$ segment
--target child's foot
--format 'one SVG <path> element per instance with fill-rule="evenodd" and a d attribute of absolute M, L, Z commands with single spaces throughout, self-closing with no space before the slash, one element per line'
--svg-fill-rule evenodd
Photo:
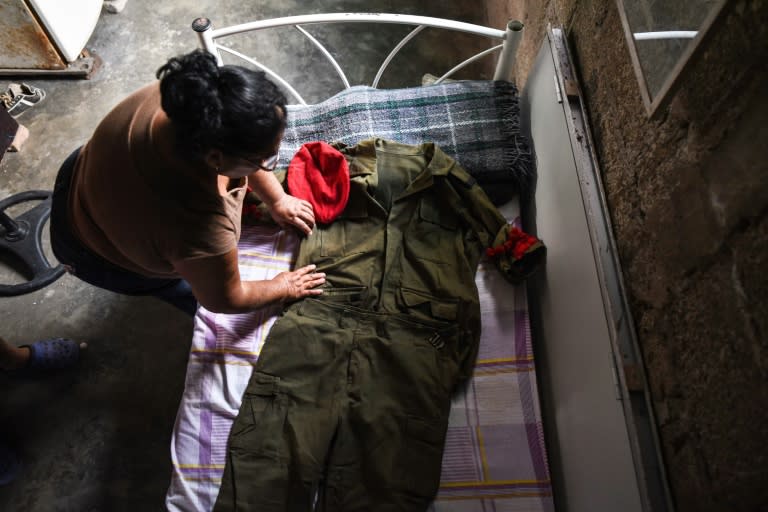
<path fill-rule="evenodd" d="M 17 152 L 21 151 L 22 147 L 29 137 L 29 130 L 23 125 L 19 124 L 15 135 L 13 140 L 7 150 L 9 152 Z"/>

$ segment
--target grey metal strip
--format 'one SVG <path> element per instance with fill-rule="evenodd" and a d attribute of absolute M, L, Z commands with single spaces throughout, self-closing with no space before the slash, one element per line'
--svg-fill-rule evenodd
<path fill-rule="evenodd" d="M 673 507 L 662 456 L 649 388 L 632 318 L 627 301 L 623 279 L 601 179 L 584 103 L 562 29 L 549 27 L 548 37 L 552 46 L 559 90 L 563 92 L 563 106 L 567 113 L 566 118 L 571 135 L 573 151 L 598 274 L 606 317 L 609 321 L 609 331 L 627 426 L 644 510 L 651 511 L 672 511 Z"/>

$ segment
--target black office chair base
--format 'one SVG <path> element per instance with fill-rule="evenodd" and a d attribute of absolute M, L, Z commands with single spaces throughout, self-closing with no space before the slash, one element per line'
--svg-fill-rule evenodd
<path fill-rule="evenodd" d="M 17 284 L 0 284 L 0 296 L 13 296 L 29 293 L 44 287 L 58 279 L 65 271 L 62 265 L 51 266 L 44 253 L 42 245 L 42 238 L 43 228 L 51 213 L 51 192 L 38 190 L 19 193 L 0 201 L 0 253 L 9 253 L 22 264 L 24 268 L 20 269 L 28 281 Z M 12 218 L 4 211 L 13 206 L 30 201 L 40 201 L 40 203 L 21 214 L 16 218 Z"/>

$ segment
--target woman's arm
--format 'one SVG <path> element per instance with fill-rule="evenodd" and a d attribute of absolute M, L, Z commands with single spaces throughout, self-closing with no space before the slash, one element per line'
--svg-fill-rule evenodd
<path fill-rule="evenodd" d="M 249 184 L 258 198 L 266 204 L 276 222 L 283 227 L 290 225 L 295 226 L 306 235 L 310 235 L 315 223 L 313 208 L 310 203 L 287 194 L 273 173 L 264 170 L 260 170 L 248 176 Z"/>
<path fill-rule="evenodd" d="M 250 311 L 272 303 L 293 301 L 304 297 L 322 294 L 322 289 L 315 288 L 325 282 L 325 273 L 314 273 L 315 265 L 309 265 L 293 271 L 283 272 L 270 280 L 250 281 L 242 281 L 239 274 L 237 249 L 233 249 L 222 255 L 184 260 L 174 262 L 175 270 L 189 283 L 198 302 L 208 310 L 219 313 L 240 313 Z"/>

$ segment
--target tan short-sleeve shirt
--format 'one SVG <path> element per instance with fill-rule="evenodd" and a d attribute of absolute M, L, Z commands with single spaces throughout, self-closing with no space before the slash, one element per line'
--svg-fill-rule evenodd
<path fill-rule="evenodd" d="M 86 246 L 107 260 L 125 269 L 152 277 L 177 277 L 173 261 L 224 254 L 235 248 L 240 235 L 242 202 L 246 193 L 246 179 L 242 179 L 223 196 L 219 192 L 216 175 L 200 161 L 181 153 L 176 146 L 174 128 L 161 107 L 159 86 L 157 81 L 137 91 L 121 102 L 105 117 L 81 151 L 75 166 L 69 196 L 69 219 L 73 231 Z"/>

